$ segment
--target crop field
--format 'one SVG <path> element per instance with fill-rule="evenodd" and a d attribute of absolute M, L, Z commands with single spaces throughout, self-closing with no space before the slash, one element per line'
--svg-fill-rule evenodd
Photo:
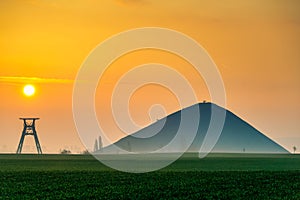
<path fill-rule="evenodd" d="M 0 155 L 0 199 L 300 199 L 300 155 L 272 155 L 238 154 L 213 154 L 203 159 L 199 159 L 193 154 L 185 154 L 182 158 L 171 165 L 159 171 L 141 174 L 135 174 L 119 172 L 105 166 L 91 156 L 87 155 Z"/>

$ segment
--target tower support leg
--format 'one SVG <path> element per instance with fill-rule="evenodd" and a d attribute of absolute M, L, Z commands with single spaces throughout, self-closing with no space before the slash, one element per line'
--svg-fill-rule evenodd
<path fill-rule="evenodd" d="M 16 153 L 19 154 L 21 154 L 23 146 L 23 144 L 26 133 L 27 132 L 23 131 L 21 136 L 17 151 Z"/>
<path fill-rule="evenodd" d="M 35 141 L 38 154 L 42 154 L 42 150 L 40 145 L 36 131 L 35 129 L 33 132 Z"/>

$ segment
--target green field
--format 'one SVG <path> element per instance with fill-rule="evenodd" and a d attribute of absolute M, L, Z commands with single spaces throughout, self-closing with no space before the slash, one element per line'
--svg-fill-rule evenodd
<path fill-rule="evenodd" d="M 132 174 L 115 171 L 105 166 L 91 156 L 85 155 L 0 155 L 0 199 L 123 199 L 300 199 L 300 155 L 275 155 L 241 154 L 213 154 L 203 159 L 198 159 L 195 154 L 185 154 L 182 158 L 166 168 L 155 172 L 140 174 Z"/>

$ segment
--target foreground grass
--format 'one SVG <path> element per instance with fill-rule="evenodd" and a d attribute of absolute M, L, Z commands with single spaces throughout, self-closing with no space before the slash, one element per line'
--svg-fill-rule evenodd
<path fill-rule="evenodd" d="M 74 155 L 65 156 L 59 155 L 0 155 L 0 199 L 300 199 L 300 157 L 296 155 L 236 155 L 232 156 L 218 155 L 213 155 L 201 160 L 197 159 L 192 154 L 188 154 L 170 166 L 160 171 L 142 174 L 133 174 L 118 172 L 106 167 L 90 156 Z"/>
<path fill-rule="evenodd" d="M 53 171 L 51 172 L 15 172 L 1 173 L 0 193 L 2 198 L 21 199 L 43 199 L 47 198 L 56 199 L 66 198 L 75 199 L 173 199 L 248 199 L 276 199 L 300 199 L 300 190 L 299 172 L 200 172 L 158 172 L 143 174 L 132 174 L 116 172 L 71 172 Z"/>

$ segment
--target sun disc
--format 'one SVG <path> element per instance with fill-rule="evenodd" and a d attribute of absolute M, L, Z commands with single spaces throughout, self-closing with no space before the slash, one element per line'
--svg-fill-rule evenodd
<path fill-rule="evenodd" d="M 33 96 L 35 92 L 35 87 L 32 85 L 25 85 L 23 89 L 23 93 L 27 96 Z"/>

